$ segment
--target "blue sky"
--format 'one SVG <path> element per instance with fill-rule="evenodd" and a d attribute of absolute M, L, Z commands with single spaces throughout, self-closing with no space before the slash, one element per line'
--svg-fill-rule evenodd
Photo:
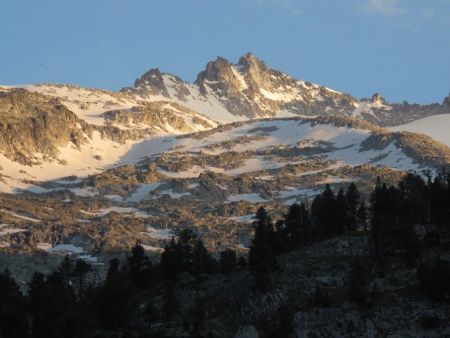
<path fill-rule="evenodd" d="M 163 71 L 175 74 L 192 82 L 208 61 L 220 55 L 233 62 L 250 50 L 273 68 L 281 70 L 297 78 L 317 83 L 361 97 L 368 97 L 375 92 L 381 92 L 389 101 L 440 102 L 450 92 L 450 0 L 175 0 L 79 0 L 75 1 L 49 0 L 0 0 L 0 84 L 15 84 L 46 82 L 68 83 L 115 90 L 132 84 L 136 78 L 150 68 L 158 67 Z"/>

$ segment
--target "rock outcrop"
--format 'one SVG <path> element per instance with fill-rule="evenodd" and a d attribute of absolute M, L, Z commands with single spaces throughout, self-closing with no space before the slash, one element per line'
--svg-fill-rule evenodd
<path fill-rule="evenodd" d="M 29 92 L 23 89 L 12 89 L 14 90 L 0 92 L 0 151 L 8 158 L 14 161 L 29 165 L 38 162 L 46 157 L 55 158 L 58 153 L 58 147 L 62 147 L 70 143 L 77 147 L 86 142 L 86 134 L 90 134 L 93 129 L 84 121 L 79 118 L 56 99 L 39 94 Z"/>

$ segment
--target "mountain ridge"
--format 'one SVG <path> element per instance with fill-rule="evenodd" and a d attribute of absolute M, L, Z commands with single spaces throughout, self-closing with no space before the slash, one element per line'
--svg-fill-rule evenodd
<path fill-rule="evenodd" d="M 158 68 L 151 70 L 135 81 L 135 86 L 122 89 L 121 91 L 144 96 L 149 93 L 162 93 L 166 98 L 170 97 L 184 101 L 189 101 L 190 96 L 199 96 L 192 92 L 192 85 L 204 98 L 213 95 L 232 115 L 248 118 L 284 116 L 283 114 L 303 115 L 328 114 L 351 115 L 357 116 L 382 126 L 393 126 L 403 124 L 419 118 L 437 114 L 450 113 L 449 97 L 444 98 L 442 103 L 434 103 L 426 105 L 410 104 L 406 102 L 389 104 L 379 93 L 373 94 L 371 99 L 358 99 L 346 93 L 342 93 L 320 85 L 313 84 L 307 81 L 298 80 L 280 71 L 269 68 L 264 62 L 250 52 L 239 58 L 238 64 L 230 63 L 227 59 L 219 56 L 215 61 L 208 62 L 204 70 L 200 72 L 193 83 L 185 82 L 178 77 L 169 73 L 161 73 Z"/>
<path fill-rule="evenodd" d="M 313 124 L 326 121 L 337 128 L 335 121 L 344 121 L 351 126 L 363 125 L 372 135 L 369 145 L 375 143 L 402 149 L 415 161 L 419 161 L 424 168 L 435 169 L 448 163 L 449 148 L 418 134 L 394 133 L 382 128 L 392 124 L 438 113 L 450 111 L 450 99 L 446 98 L 442 104 L 426 105 L 390 104 L 379 94 L 374 94 L 371 99 L 359 100 L 347 94 L 294 78 L 280 71 L 272 69 L 251 53 L 247 53 L 234 64 L 221 57 L 209 62 L 193 83 L 185 82 L 178 77 L 152 68 L 135 81 L 135 85 L 116 92 L 85 88 L 79 86 L 46 84 L 17 87 L 0 87 L 0 106 L 3 101 L 3 140 L 0 144 L 0 162 L 4 185 L 12 179 L 22 181 L 39 181 L 73 175 L 85 176 L 98 173 L 111 167 L 133 163 L 141 158 L 166 149 L 164 142 L 170 142 L 173 135 L 189 135 L 198 132 L 214 131 L 216 127 L 227 129 L 237 127 L 242 121 L 251 121 L 294 118 Z M 33 127 L 28 126 L 28 120 L 19 118 L 27 112 L 38 111 L 40 106 L 45 107 L 46 113 L 32 115 Z M 19 95 L 22 108 L 5 104 L 10 98 Z M 62 110 L 75 122 L 62 122 L 57 120 L 64 117 Z M 10 127 L 19 119 L 21 123 L 16 129 Z M 21 135 L 20 130 L 31 132 Z M 13 186 L 25 186 L 16 182 Z M 322 142 L 322 135 L 316 141 Z M 53 172 L 51 176 L 42 173 Z M 45 147 L 40 145 L 45 139 Z"/>

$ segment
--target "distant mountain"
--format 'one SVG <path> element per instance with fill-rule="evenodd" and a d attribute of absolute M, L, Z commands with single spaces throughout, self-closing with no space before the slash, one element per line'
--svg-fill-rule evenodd
<path fill-rule="evenodd" d="M 158 98 L 166 100 L 174 100 L 214 119 L 227 122 L 244 119 L 268 117 L 305 116 L 314 116 L 326 114 L 360 117 L 372 123 L 382 126 L 392 126 L 401 124 L 430 115 L 450 113 L 449 97 L 445 98 L 442 104 L 418 105 L 405 102 L 401 104 L 391 104 L 385 101 L 381 95 L 375 93 L 371 99 L 365 99 L 359 100 L 348 94 L 342 93 L 310 82 L 299 80 L 279 71 L 271 69 L 263 62 L 249 52 L 240 58 L 236 65 L 221 57 L 208 63 L 205 69 L 199 73 L 196 80 L 193 84 L 185 82 L 173 75 L 161 72 L 157 69 L 151 69 L 135 82 L 135 86 L 131 88 L 125 88 L 121 91 L 146 100 Z"/>

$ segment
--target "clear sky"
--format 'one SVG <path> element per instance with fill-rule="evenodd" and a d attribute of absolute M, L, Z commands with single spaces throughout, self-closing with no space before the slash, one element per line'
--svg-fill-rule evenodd
<path fill-rule="evenodd" d="M 156 67 L 192 82 L 208 61 L 220 55 L 235 63 L 240 56 L 250 51 L 265 61 L 270 67 L 281 70 L 297 78 L 317 83 L 360 97 L 367 97 L 378 91 L 390 101 L 399 102 L 403 100 L 422 103 L 439 102 L 450 92 L 450 0 L 118 0 L 0 0 L 0 84 L 18 84 L 42 82 L 70 83 L 85 86 L 115 90 L 132 85 L 135 79 L 150 68 Z"/>

